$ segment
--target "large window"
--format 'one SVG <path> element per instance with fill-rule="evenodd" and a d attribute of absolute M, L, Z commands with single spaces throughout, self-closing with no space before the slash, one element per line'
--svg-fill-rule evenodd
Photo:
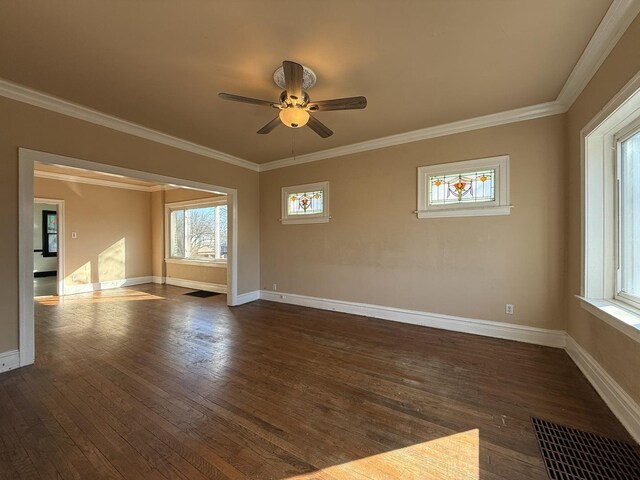
<path fill-rule="evenodd" d="M 617 293 L 620 298 L 640 306 L 640 126 L 633 124 L 630 132 L 618 139 L 617 157 L 618 187 L 618 258 Z"/>
<path fill-rule="evenodd" d="M 418 167 L 418 207 L 417 212 L 418 218 L 451 217 L 486 215 L 506 215 L 510 214 L 509 195 L 509 156 L 501 156 L 443 164 Z"/>
<path fill-rule="evenodd" d="M 582 307 L 605 322 L 640 342 L 640 229 L 640 77 L 626 85 L 582 130 L 583 191 L 583 280 L 580 297 Z"/>
<path fill-rule="evenodd" d="M 175 203 L 166 205 L 167 215 L 166 227 L 167 231 L 167 259 L 208 263 L 225 263 L 227 258 L 227 208 L 226 201 L 213 201 L 209 200 L 189 203 Z"/>

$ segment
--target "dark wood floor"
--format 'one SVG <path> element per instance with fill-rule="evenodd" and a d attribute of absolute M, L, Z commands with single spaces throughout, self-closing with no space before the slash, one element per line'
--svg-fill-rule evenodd
<path fill-rule="evenodd" d="M 629 441 L 629 437 L 565 353 L 561 350 L 260 301 L 229 309 L 224 295 L 205 299 L 182 295 L 187 290 L 168 286 L 148 285 L 97 293 L 36 302 L 36 364 L 0 375 L 0 473 L 2 478 L 129 479 L 205 478 L 306 479 L 366 478 L 441 479 L 546 479 L 529 417 L 533 415 Z"/>

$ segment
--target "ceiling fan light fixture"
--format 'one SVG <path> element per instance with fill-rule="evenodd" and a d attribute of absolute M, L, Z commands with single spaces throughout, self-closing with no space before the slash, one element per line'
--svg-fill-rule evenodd
<path fill-rule="evenodd" d="M 299 106 L 293 105 L 286 108 L 281 109 L 279 113 L 280 120 L 287 126 L 291 128 L 299 128 L 305 126 L 309 120 L 310 114 Z"/>
<path fill-rule="evenodd" d="M 308 112 L 339 110 L 363 109 L 368 105 L 365 96 L 331 99 L 311 102 L 306 90 L 315 84 L 316 77 L 314 72 L 300 64 L 285 59 L 274 74 L 274 82 L 283 89 L 278 102 L 271 102 L 264 100 L 221 92 L 218 94 L 221 99 L 275 108 L 280 110 L 279 115 L 271 120 L 256 132 L 263 135 L 271 132 L 282 123 L 290 128 L 298 128 L 307 126 L 322 138 L 329 138 L 333 133 L 330 129 L 314 116 Z"/>

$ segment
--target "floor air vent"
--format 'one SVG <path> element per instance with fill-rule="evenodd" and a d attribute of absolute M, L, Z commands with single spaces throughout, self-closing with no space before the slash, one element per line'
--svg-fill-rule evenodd
<path fill-rule="evenodd" d="M 197 297 L 202 298 L 206 298 L 214 296 L 220 295 L 220 293 L 201 290 L 185 293 L 185 295 Z"/>
<path fill-rule="evenodd" d="M 532 417 L 531 418 L 550 480 L 625 480 L 640 479 L 640 453 L 637 447 L 629 444 Z"/>

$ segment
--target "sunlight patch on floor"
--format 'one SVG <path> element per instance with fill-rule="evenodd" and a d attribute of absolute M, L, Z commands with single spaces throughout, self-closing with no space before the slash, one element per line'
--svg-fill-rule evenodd
<path fill-rule="evenodd" d="M 469 431 L 456 434 L 426 442 L 329 467 L 309 473 L 286 478 L 282 480 L 349 480 L 354 479 L 363 480 L 367 479 L 440 480 L 479 480 L 479 429 Z"/>
<path fill-rule="evenodd" d="M 155 300 L 163 300 L 164 297 L 153 295 L 145 292 L 130 290 L 125 291 L 112 292 L 106 291 L 95 292 L 91 294 L 79 294 L 60 297 L 44 297 L 36 298 L 35 301 L 42 305 L 48 306 L 63 305 L 93 304 L 98 303 L 110 303 L 134 301 Z"/>

